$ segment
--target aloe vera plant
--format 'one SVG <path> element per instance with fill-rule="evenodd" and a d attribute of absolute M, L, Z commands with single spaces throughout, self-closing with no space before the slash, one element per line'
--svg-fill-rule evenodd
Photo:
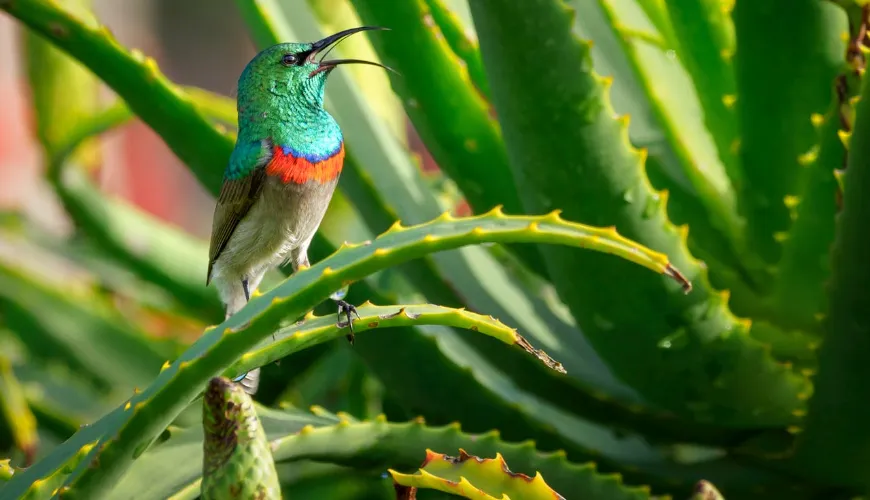
<path fill-rule="evenodd" d="M 101 191 L 89 173 L 106 162 L 94 146 L 100 135 L 138 118 L 154 130 L 210 193 L 216 194 L 236 135 L 233 99 L 171 82 L 148 56 L 120 44 L 89 10 L 87 1 L 0 0 L 0 9 L 22 25 L 36 136 L 44 150 L 45 178 L 75 226 L 75 237 L 56 237 L 14 213 L 0 219 L 0 459 L 0 499 L 83 498 L 429 498 L 451 494 L 474 498 L 852 498 L 870 493 L 870 405 L 863 396 L 870 373 L 870 263 L 866 260 L 870 153 L 863 139 L 870 131 L 870 85 L 863 81 L 870 6 L 859 0 L 566 0 L 238 1 L 232 13 L 260 50 L 279 41 L 313 40 L 350 25 L 384 25 L 392 30 L 336 49 L 375 57 L 401 74 L 375 80 L 362 70 L 331 75 L 325 104 L 344 129 L 347 156 L 336 200 L 310 250 L 311 268 L 271 273 L 246 307 L 225 322 L 214 290 L 205 287 L 207 243 Z M 334 316 L 317 309 L 333 290 L 347 284 L 360 315 L 355 346 L 347 346 Z M 423 174 L 401 133 L 407 119 L 440 169 Z M 263 366 L 263 382 L 253 401 L 227 379 Z M 107 107 L 94 98 L 101 81 L 119 97 Z M 82 95 L 72 104 L 57 96 Z"/>

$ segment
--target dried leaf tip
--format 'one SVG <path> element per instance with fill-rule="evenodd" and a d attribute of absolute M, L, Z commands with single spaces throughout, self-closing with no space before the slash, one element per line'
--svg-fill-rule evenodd
<path fill-rule="evenodd" d="M 689 294 L 693 287 L 691 282 L 675 267 L 668 263 L 663 273 L 676 281 L 680 284 L 685 294 Z"/>

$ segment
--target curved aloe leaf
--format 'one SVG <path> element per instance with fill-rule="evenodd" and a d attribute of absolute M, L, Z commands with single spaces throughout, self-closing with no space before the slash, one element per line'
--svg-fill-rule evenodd
<path fill-rule="evenodd" d="M 866 197 L 870 186 L 870 142 L 853 140 L 849 149 L 843 208 L 837 219 L 835 244 L 831 252 L 832 276 L 828 296 L 827 315 L 823 321 L 825 339 L 819 353 L 819 373 L 816 379 L 817 391 L 811 402 L 806 431 L 799 445 L 798 463 L 809 476 L 830 482 L 858 487 L 866 491 L 870 486 L 868 467 L 870 463 L 870 437 L 866 424 L 870 419 L 870 399 L 853 397 L 863 391 L 870 376 L 866 355 L 870 350 L 870 294 L 867 285 L 870 275 L 870 262 L 867 258 L 868 233 L 865 229 L 870 212 Z M 864 78 L 855 121 L 854 137 L 864 137 L 870 134 L 870 78 Z"/>
<path fill-rule="evenodd" d="M 24 467 L 30 466 L 35 456 L 39 443 L 36 419 L 25 397 L 22 386 L 13 372 L 11 361 L 6 355 L 0 354 L 0 412 L 10 428 L 14 444 L 24 455 Z"/>
<path fill-rule="evenodd" d="M 397 4 L 353 1 L 356 11 L 366 23 L 391 27 L 391 32 L 381 37 L 372 37 L 373 45 L 378 49 L 381 59 L 401 71 L 401 76 L 390 75 L 393 88 L 402 99 L 406 111 L 441 169 L 447 172 L 463 193 L 474 212 L 481 213 L 502 204 L 509 213 L 521 213 L 521 205 L 518 188 L 509 174 L 508 161 L 497 123 L 489 114 L 489 106 L 472 85 L 467 71 L 452 52 L 436 26 L 425 22 L 426 16 L 430 16 L 428 7 L 423 0 L 414 0 Z M 527 266 L 539 273 L 544 273 L 540 255 L 532 246 L 514 247 Z M 418 64 L 421 57 L 427 61 L 426 65 Z"/>
<path fill-rule="evenodd" d="M 736 74 L 738 126 L 741 134 L 739 153 L 742 169 L 742 184 L 738 190 L 740 210 L 747 220 L 747 240 L 752 249 L 769 264 L 775 264 L 781 256 L 781 243 L 776 240 L 776 234 L 787 230 L 791 224 L 785 197 L 796 193 L 798 179 L 804 170 L 799 159 L 818 141 L 810 118 L 813 113 L 824 113 L 830 100 L 830 86 L 842 65 L 844 44 L 840 34 L 846 31 L 845 18 L 833 3 L 814 0 L 774 0 L 766 2 L 737 1 L 732 16 L 739 45 L 734 64 Z M 770 51 L 775 45 L 782 50 Z"/>
<path fill-rule="evenodd" d="M 446 214 L 433 222 L 405 228 L 398 224 L 369 244 L 349 246 L 309 268 L 296 273 L 274 290 L 252 299 L 246 307 L 219 326 L 204 335 L 177 360 L 164 370 L 146 390 L 133 396 L 125 405 L 102 419 L 100 424 L 85 429 L 58 448 L 53 460 L 47 461 L 46 466 L 34 465 L 17 484 L 13 481 L 3 492 L 3 498 L 20 490 L 27 476 L 49 473 L 84 443 L 101 436 L 99 444 L 88 461 L 95 466 L 81 469 L 68 494 L 72 497 L 90 498 L 110 485 L 148 445 L 157 434 L 191 401 L 208 378 L 225 369 L 243 352 L 253 347 L 274 331 L 283 318 L 299 316 L 326 298 L 334 290 L 383 268 L 433 252 L 481 242 L 546 242 L 570 244 L 612 253 L 667 275 L 689 289 L 690 285 L 667 261 L 666 256 L 640 248 L 617 235 L 613 229 L 598 229 L 565 222 L 556 213 L 539 217 L 510 217 L 495 211 L 481 216 L 455 219 Z"/>
<path fill-rule="evenodd" d="M 200 181 L 211 190 L 217 191 L 221 183 L 223 169 L 232 149 L 232 141 L 216 129 L 184 91 L 167 80 L 160 72 L 154 60 L 138 52 L 129 52 L 116 42 L 109 31 L 92 18 L 85 18 L 70 11 L 58 3 L 47 0 L 17 0 L 0 3 L 0 7 L 82 63 L 121 96 L 134 112 L 161 136 L 173 152 L 190 167 Z"/>
<path fill-rule="evenodd" d="M 462 60 L 468 72 L 470 80 L 485 99 L 489 99 L 490 95 L 489 85 L 477 43 L 468 33 L 462 22 L 454 12 L 441 0 L 425 0 L 431 19 L 437 26 L 453 53 Z M 430 19 L 424 18 L 428 23 Z"/>
<path fill-rule="evenodd" d="M 543 351 L 536 349 L 514 329 L 507 326 L 496 319 L 460 309 L 456 309 L 428 304 L 399 306 L 378 306 L 367 303 L 357 307 L 360 317 L 355 322 L 354 331 L 358 333 L 371 329 L 413 325 L 417 324 L 449 326 L 471 330 L 492 337 L 509 345 L 515 345 L 538 359 L 546 366 L 558 372 L 565 373 L 564 367 Z M 316 317 L 310 312 L 303 320 L 292 326 L 286 327 L 273 334 L 262 347 L 248 352 L 225 373 L 230 376 L 234 376 L 256 367 L 264 365 L 310 346 L 315 342 L 319 343 L 341 337 L 345 334 L 342 328 L 336 325 L 334 315 Z"/>
<path fill-rule="evenodd" d="M 203 398 L 204 457 L 203 464 L 202 495 L 203 500 L 227 500 L 241 498 L 254 498 L 262 500 L 281 499 L 281 490 L 268 442 L 250 397 L 243 388 L 223 377 L 215 377 L 210 381 Z"/>
<path fill-rule="evenodd" d="M 538 471 L 533 478 L 521 473 L 515 473 L 510 470 L 501 454 L 497 453 L 494 459 L 481 458 L 470 455 L 460 447 L 458 458 L 426 450 L 426 457 L 417 473 L 405 474 L 393 470 L 389 471 L 395 483 L 404 487 L 432 489 L 449 493 L 471 499 L 484 500 L 495 500 L 505 498 L 521 498 L 531 500 L 561 500 L 565 498 L 550 487 Z"/>
<path fill-rule="evenodd" d="M 652 402 L 683 416 L 734 427 L 780 426 L 795 420 L 793 412 L 803 408 L 811 387 L 805 377 L 777 364 L 748 334 L 748 325 L 735 318 L 726 307 L 728 296 L 712 290 L 705 271 L 685 248 L 685 234 L 667 222 L 662 194 L 653 192 L 643 172 L 643 155 L 627 145 L 625 121 L 614 120 L 602 79 L 592 72 L 588 46 L 572 35 L 570 16 L 559 0 L 504 4 L 490 0 L 478 0 L 470 4 L 497 108 L 511 156 L 515 175 L 523 184 L 527 209 L 533 211 L 558 207 L 572 217 L 600 224 L 614 225 L 646 244 L 665 251 L 687 269 L 698 286 L 692 294 L 684 297 L 662 280 L 642 275 L 617 262 L 607 263 L 595 256 L 551 247 L 542 249 L 549 269 L 561 270 L 551 277 L 585 334 L 616 374 Z M 628 344 L 618 340 L 629 334 L 637 340 Z M 533 77 L 546 72 L 548 79 Z M 546 58 L 539 48 L 548 47 Z M 611 284 L 631 284 L 630 288 Z"/>

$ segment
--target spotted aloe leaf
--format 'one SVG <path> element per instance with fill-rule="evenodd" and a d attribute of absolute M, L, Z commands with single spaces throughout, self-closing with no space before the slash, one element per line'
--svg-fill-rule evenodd
<path fill-rule="evenodd" d="M 393 470 L 389 471 L 397 487 L 398 498 L 415 498 L 416 489 L 432 489 L 475 500 L 495 500 L 509 498 L 520 498 L 532 500 L 564 500 L 564 497 L 551 488 L 539 472 L 533 477 L 511 471 L 501 454 L 497 453 L 495 458 L 481 458 L 470 455 L 464 450 L 460 448 L 458 457 L 449 456 L 426 449 L 426 459 L 415 474 L 405 474 Z"/>
<path fill-rule="evenodd" d="M 687 297 L 663 280 L 641 275 L 619 263 L 606 263 L 595 256 L 550 247 L 542 249 L 554 285 L 591 342 L 615 373 L 650 401 L 689 418 L 712 420 L 727 426 L 775 426 L 794 421 L 793 411 L 803 409 L 811 388 L 806 377 L 776 363 L 760 344 L 748 337 L 749 324 L 736 319 L 727 308 L 728 295 L 713 290 L 705 271 L 684 246 L 686 235 L 667 220 L 663 195 L 653 191 L 643 171 L 643 155 L 627 142 L 625 121 L 614 120 L 607 94 L 607 85 L 592 71 L 588 44 L 573 37 L 570 15 L 560 0 L 537 0 L 504 4 L 488 0 L 470 3 L 496 107 L 511 158 L 512 171 L 522 189 L 526 211 L 558 207 L 575 218 L 599 224 L 612 225 L 655 248 L 666 252 L 690 273 L 697 286 Z M 617 339 L 630 333 L 637 340 L 628 344 Z M 548 46 L 548 56 L 543 58 L 539 47 Z"/>
<path fill-rule="evenodd" d="M 240 386 L 223 377 L 215 377 L 209 383 L 203 398 L 204 458 L 203 463 L 202 500 L 225 500 L 241 498 L 255 498 L 265 500 L 281 499 L 281 489 L 268 441 L 250 397 Z"/>

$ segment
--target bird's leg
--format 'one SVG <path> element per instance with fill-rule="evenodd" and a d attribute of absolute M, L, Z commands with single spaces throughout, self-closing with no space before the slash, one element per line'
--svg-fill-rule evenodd
<path fill-rule="evenodd" d="M 348 287 L 343 287 L 343 288 L 333 293 L 330 297 L 338 306 L 338 319 L 337 326 L 340 328 L 349 327 L 350 333 L 345 336 L 352 346 L 354 343 L 353 320 L 352 315 L 356 315 L 358 320 L 360 317 L 355 307 L 342 299 L 347 293 Z M 342 322 L 342 315 L 346 316 L 346 322 Z"/>
<path fill-rule="evenodd" d="M 247 302 L 251 301 L 250 300 L 250 295 L 248 285 L 248 281 L 247 277 L 241 278 L 241 282 L 245 296 Z"/>
<path fill-rule="evenodd" d="M 359 319 L 360 317 L 355 307 L 342 299 L 347 293 L 348 287 L 344 287 L 329 296 L 338 306 L 338 320 L 336 324 L 339 328 L 349 327 L 350 333 L 345 336 L 352 346 L 354 343 L 353 320 L 353 314 Z M 307 246 L 306 244 L 292 261 L 293 269 L 295 274 L 301 268 L 311 267 L 307 256 Z M 346 322 L 342 322 L 342 315 L 346 317 Z"/>

